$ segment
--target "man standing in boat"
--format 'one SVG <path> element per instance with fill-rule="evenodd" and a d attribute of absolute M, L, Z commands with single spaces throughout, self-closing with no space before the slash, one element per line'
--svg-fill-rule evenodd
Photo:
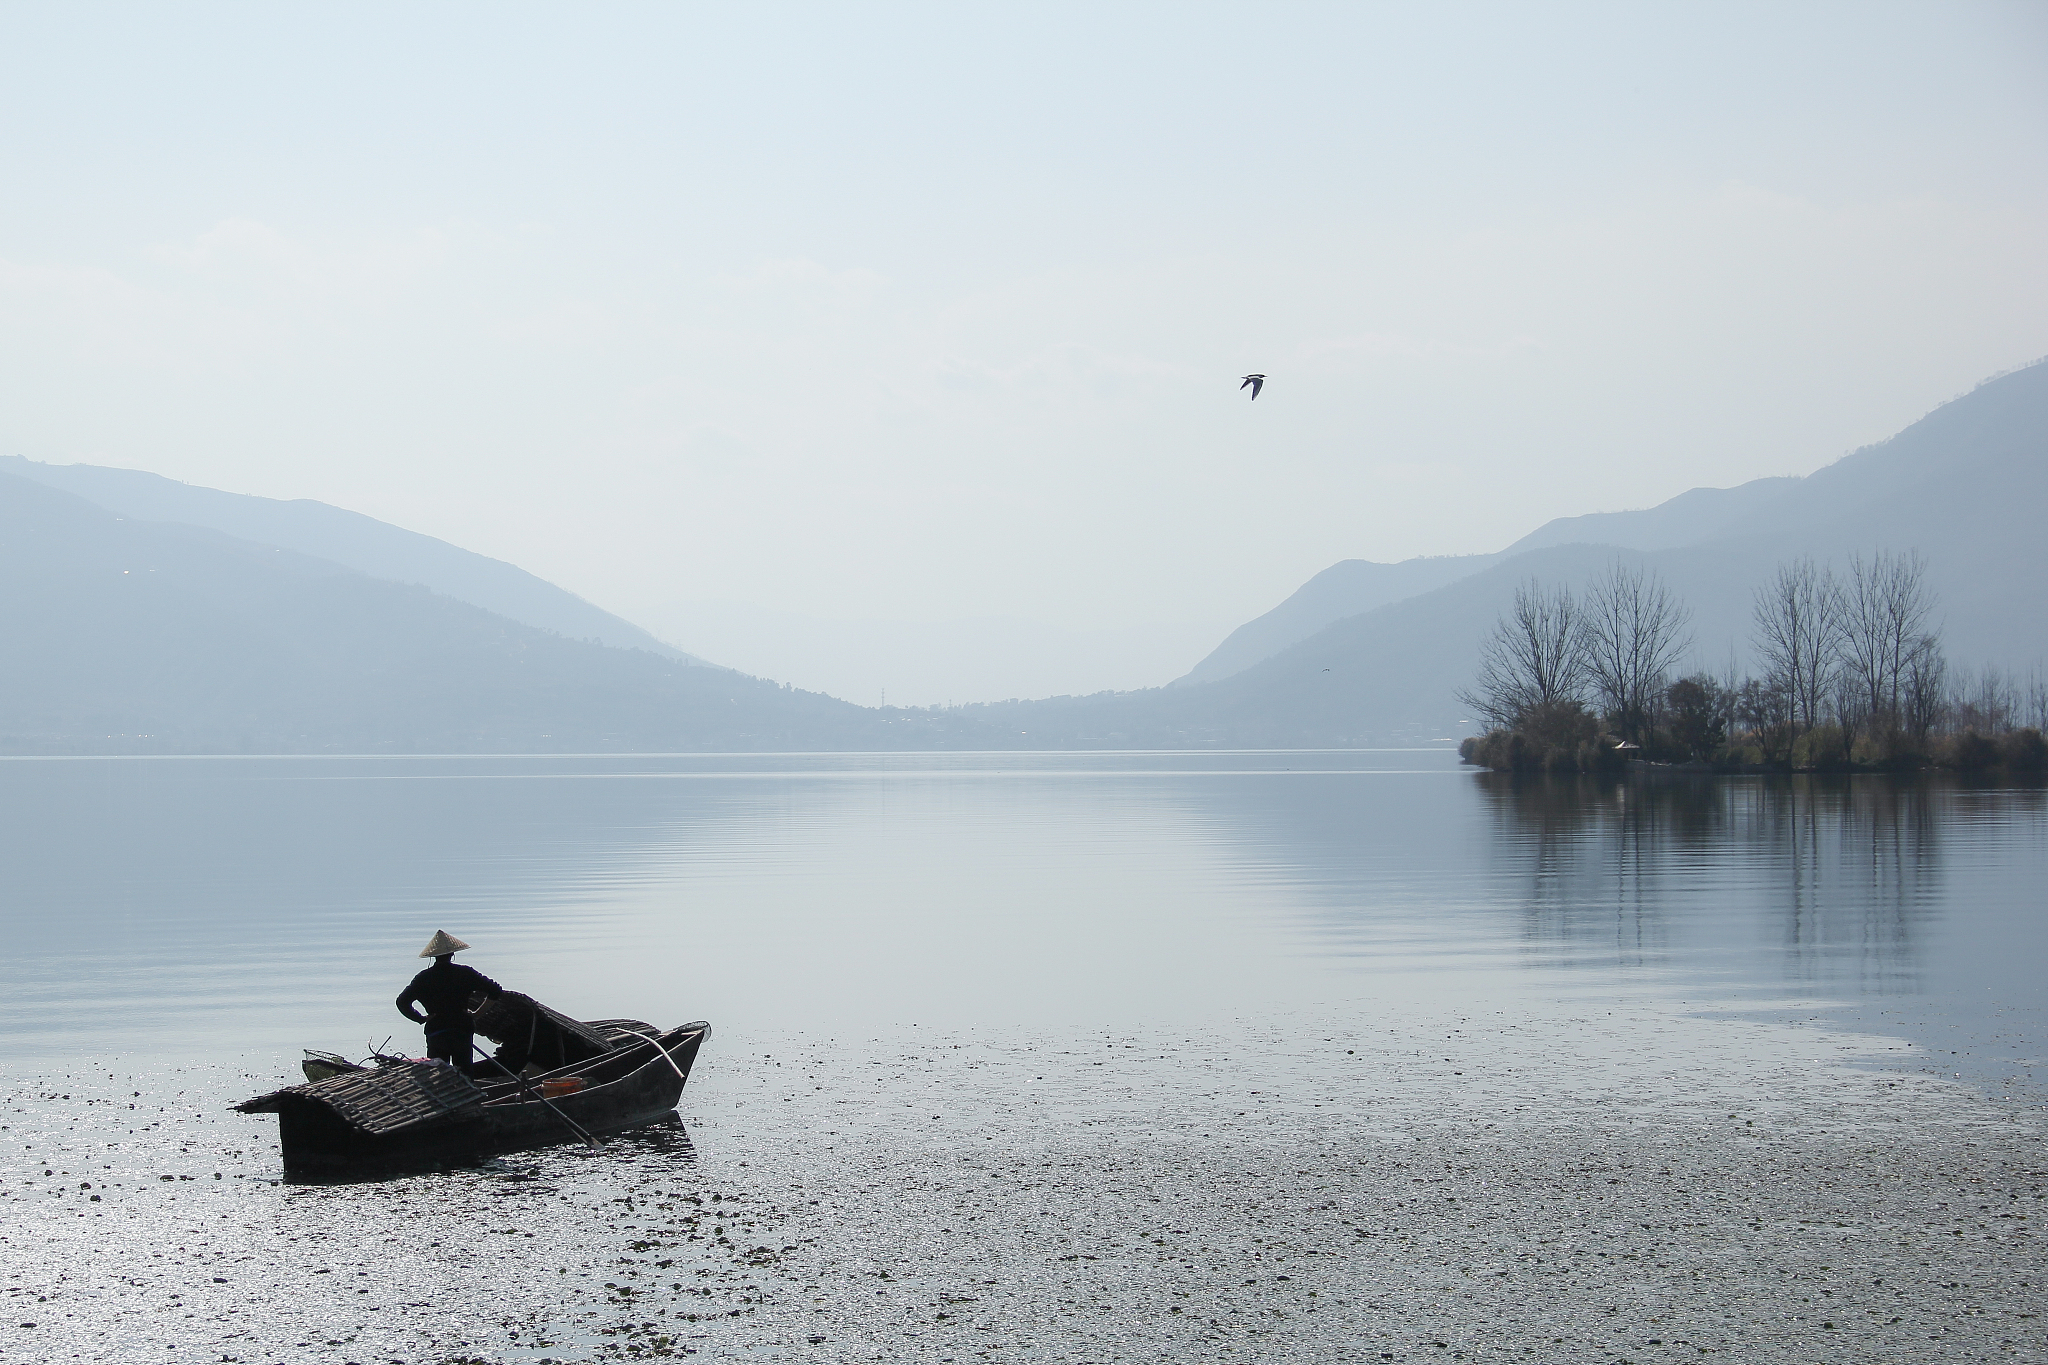
<path fill-rule="evenodd" d="M 474 1060 L 473 1019 L 470 1010 L 470 998 L 480 994 L 492 1000 L 504 994 L 502 986 L 473 968 L 455 964 L 452 955 L 471 946 L 438 929 L 419 956 L 434 958 L 433 966 L 419 972 L 396 1001 L 397 1009 L 409 1019 L 424 1026 L 428 1057 L 445 1060 L 468 1074 Z M 425 1008 L 424 1016 L 414 1012 L 415 1003 Z"/>

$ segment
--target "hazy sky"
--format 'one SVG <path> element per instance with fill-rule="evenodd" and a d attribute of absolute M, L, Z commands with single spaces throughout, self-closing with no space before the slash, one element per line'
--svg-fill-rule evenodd
<path fill-rule="evenodd" d="M 790 623 L 1019 617 L 1046 639 L 1130 638 L 1056 690 L 1159 682 L 1333 560 L 1493 550 L 1553 516 L 1650 504 L 1688 487 L 1812 469 L 2048 346 L 2048 5 L 1384 6 L 7 5 L 0 16 L 0 449 L 37 459 L 130 465 L 237 491 L 328 500 L 519 563 L 704 654 L 744 650 L 747 612 Z M 954 683 L 925 665 L 890 700 L 943 700 Z M 1249 369 L 1272 376 L 1255 406 L 1236 387 Z"/>

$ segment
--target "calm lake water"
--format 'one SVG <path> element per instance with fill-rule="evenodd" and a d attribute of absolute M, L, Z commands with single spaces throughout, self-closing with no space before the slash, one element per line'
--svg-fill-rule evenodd
<path fill-rule="evenodd" d="M 2040 1048 L 2048 926 L 2048 803 L 2042 790 L 1928 779 L 1519 780 L 1476 772 L 1431 751 L 361 758 L 0 759 L 0 852 L 9 952 L 0 962 L 0 1045 L 16 1073 L 93 1057 L 235 1059 L 285 1072 L 300 1047 L 418 1046 L 390 1003 L 437 927 L 476 945 L 465 961 L 572 1014 L 856 1034 L 871 1027 L 1213 1021 L 1371 999 L 1510 1010 L 1520 1001 L 1657 996 L 1700 1008 L 1774 1011 L 1921 1042 L 1944 1067 L 1992 1091 L 2030 1091 Z"/>

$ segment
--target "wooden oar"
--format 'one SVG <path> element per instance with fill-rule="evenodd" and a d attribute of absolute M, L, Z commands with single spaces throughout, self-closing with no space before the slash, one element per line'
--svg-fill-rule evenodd
<path fill-rule="evenodd" d="M 529 1094 L 558 1118 L 582 1140 L 592 1148 L 597 1149 L 599 1145 L 591 1134 L 568 1116 L 543 1095 L 529 1086 L 526 1081 L 492 1056 L 484 1053 L 481 1048 L 472 1041 L 472 1048 L 478 1057 L 490 1062 L 507 1075 L 523 1093 Z"/>

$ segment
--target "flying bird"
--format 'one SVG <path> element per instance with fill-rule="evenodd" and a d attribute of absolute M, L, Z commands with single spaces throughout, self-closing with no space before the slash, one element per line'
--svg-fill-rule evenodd
<path fill-rule="evenodd" d="M 1252 388 L 1252 400 L 1255 401 L 1262 389 L 1266 376 L 1262 374 L 1249 374 L 1243 377 L 1243 381 L 1240 385 L 1240 390 L 1248 386 Z"/>

